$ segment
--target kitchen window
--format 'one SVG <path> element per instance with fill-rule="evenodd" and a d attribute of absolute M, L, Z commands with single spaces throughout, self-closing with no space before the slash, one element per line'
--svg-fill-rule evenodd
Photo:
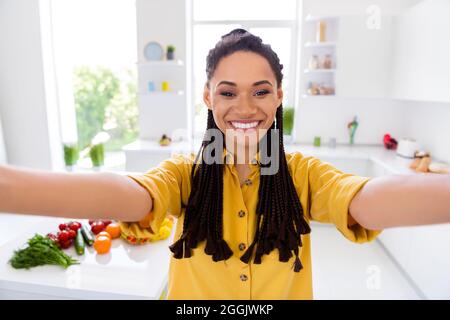
<path fill-rule="evenodd" d="M 137 80 L 136 69 L 137 47 L 136 12 L 135 0 L 73 0 L 63 1 L 51 0 L 51 15 L 54 61 L 55 65 L 62 139 L 62 143 L 78 141 L 80 150 L 87 147 L 94 136 L 101 131 L 109 133 L 110 139 L 105 145 L 106 155 L 105 166 L 118 164 L 124 161 L 121 150 L 122 146 L 136 139 L 138 135 Z M 78 163 L 83 167 L 91 165 L 88 157 Z"/>
<path fill-rule="evenodd" d="M 294 107 L 294 98 L 297 40 L 297 12 L 298 0 L 284 0 L 282 6 L 268 0 L 248 0 L 244 1 L 234 0 L 223 1 L 219 0 L 192 0 L 192 46 L 193 50 L 192 59 L 193 70 L 192 75 L 192 104 L 194 137 L 201 138 L 206 127 L 207 109 L 203 101 L 203 91 L 206 80 L 206 57 L 210 49 L 214 47 L 220 37 L 235 28 L 243 28 L 262 38 L 264 43 L 270 44 L 278 55 L 283 66 L 284 77 L 283 82 L 284 97 L 283 106 L 288 107 Z"/>

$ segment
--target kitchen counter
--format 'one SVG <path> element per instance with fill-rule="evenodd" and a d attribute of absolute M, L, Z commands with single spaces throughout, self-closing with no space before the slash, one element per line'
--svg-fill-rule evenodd
<path fill-rule="evenodd" d="M 59 223 L 71 220 L 57 218 L 7 214 L 2 214 L 0 229 L 0 299 L 6 299 L 14 297 L 40 299 L 44 298 L 73 299 L 159 299 L 165 288 L 167 283 L 170 254 L 168 247 L 173 235 L 168 239 L 140 246 L 130 245 L 121 239 L 114 239 L 111 250 L 108 254 L 97 255 L 92 247 L 87 247 L 84 255 L 78 256 L 72 247 L 64 252 L 79 260 L 80 264 L 71 266 L 66 270 L 58 266 L 42 266 L 26 270 L 17 270 L 11 267 L 8 261 L 13 256 L 13 251 L 25 245 L 26 241 L 36 233 L 45 234 L 56 231 Z"/>
<path fill-rule="evenodd" d="M 40 297 L 78 299 L 158 299 L 166 287 L 170 257 L 169 247 L 171 239 L 142 246 L 131 246 L 121 240 L 115 240 L 111 252 L 106 255 L 96 255 L 91 248 L 79 259 L 81 263 L 66 270 L 56 266 L 47 266 L 26 270 L 15 270 L 7 263 L 14 250 L 25 244 L 26 240 L 37 232 L 43 234 L 56 230 L 59 223 L 69 220 L 45 217 L 2 214 L 0 220 L 0 298 L 7 298 L 19 292 L 26 293 L 29 297 Z M 292 144 L 285 146 L 286 152 L 298 151 L 305 155 L 310 155 L 331 163 L 341 170 L 367 176 L 378 176 L 388 174 L 416 174 L 408 167 L 411 160 L 397 156 L 395 151 L 386 150 L 381 146 L 339 146 L 335 148 L 321 147 L 314 147 L 310 145 Z M 427 238 L 420 240 L 422 245 L 427 241 L 436 244 L 435 238 L 444 246 L 450 225 L 444 225 L 437 227 L 400 228 L 385 230 L 380 238 L 382 242 L 399 262 L 426 292 L 425 279 L 420 279 L 409 266 L 410 257 L 415 256 L 425 263 L 427 261 L 431 262 L 440 256 L 441 264 L 439 270 L 443 271 L 450 263 L 450 257 L 424 250 L 411 252 L 413 236 L 418 241 L 423 237 L 420 233 L 427 232 Z M 77 257 L 74 251 L 69 249 L 70 255 Z M 441 288 L 440 292 L 446 293 L 445 288 Z M 151 167 L 143 162 L 147 169 Z M 428 233 L 434 236 L 430 239 Z M 429 290 L 435 290 L 436 285 Z"/>

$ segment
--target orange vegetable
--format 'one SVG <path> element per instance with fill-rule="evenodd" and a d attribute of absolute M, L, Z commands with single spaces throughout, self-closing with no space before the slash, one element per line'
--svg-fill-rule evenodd
<path fill-rule="evenodd" d="M 108 253 L 111 247 L 111 240 L 109 237 L 100 235 L 101 236 L 97 236 L 93 245 L 94 248 L 98 254 L 103 254 Z"/>
<path fill-rule="evenodd" d="M 114 222 L 113 222 L 106 227 L 106 231 L 111 237 L 113 239 L 120 237 L 121 233 L 121 228 L 119 224 Z"/>
<path fill-rule="evenodd" d="M 110 239 L 112 239 L 111 235 L 107 231 L 103 231 L 99 233 L 96 235 L 96 237 L 101 236 L 105 236 L 109 238 Z"/>

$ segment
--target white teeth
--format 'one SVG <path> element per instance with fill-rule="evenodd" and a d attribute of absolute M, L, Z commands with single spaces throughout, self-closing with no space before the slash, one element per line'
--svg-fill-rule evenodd
<path fill-rule="evenodd" d="M 231 123 L 235 128 L 242 129 L 246 129 L 255 128 L 259 123 L 259 121 L 255 121 L 257 122 L 246 123 L 238 122 L 231 122 Z"/>

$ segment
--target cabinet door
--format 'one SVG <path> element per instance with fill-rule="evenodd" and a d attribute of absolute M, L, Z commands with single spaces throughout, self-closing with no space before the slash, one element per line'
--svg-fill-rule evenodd
<path fill-rule="evenodd" d="M 367 16 L 363 15 L 346 15 L 340 17 L 339 36 L 337 51 L 336 96 L 346 97 L 369 98 L 385 98 L 387 93 L 387 85 L 389 66 L 391 59 L 390 49 L 391 45 L 391 18 L 384 16 L 380 17 L 379 29 L 372 29 L 372 26 L 368 26 Z"/>
<path fill-rule="evenodd" d="M 409 228 L 410 232 L 411 243 L 408 258 L 409 264 L 404 268 L 428 299 L 450 299 L 450 251 L 449 247 L 450 241 L 450 224 L 443 224 L 445 225 L 423 226 L 413 228 Z"/>

